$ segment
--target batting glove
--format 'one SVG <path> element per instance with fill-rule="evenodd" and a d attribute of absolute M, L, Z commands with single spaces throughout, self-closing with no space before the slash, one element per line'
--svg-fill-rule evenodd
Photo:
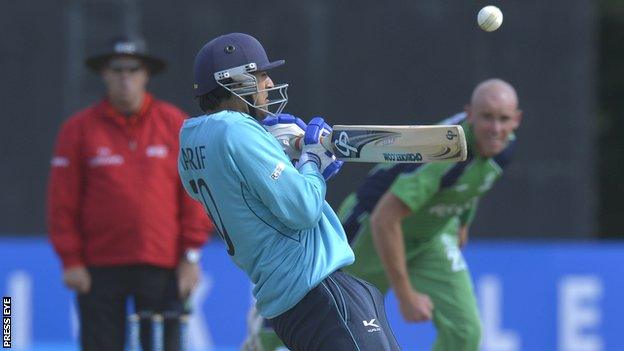
<path fill-rule="evenodd" d="M 309 123 L 305 131 L 304 140 L 304 144 L 302 148 L 301 158 L 297 164 L 297 168 L 299 168 L 308 162 L 312 162 L 316 164 L 320 172 L 326 181 L 328 180 L 339 172 L 344 162 L 336 159 L 336 157 L 321 144 L 321 137 L 329 137 L 333 129 L 320 117 L 314 117 Z"/>
<path fill-rule="evenodd" d="M 285 153 L 287 154 L 293 163 L 299 160 L 302 152 L 290 145 L 290 140 L 296 137 L 301 137 L 305 134 L 306 124 L 299 118 L 289 114 L 278 114 L 280 115 L 266 117 L 261 123 L 265 129 L 277 139 Z"/>

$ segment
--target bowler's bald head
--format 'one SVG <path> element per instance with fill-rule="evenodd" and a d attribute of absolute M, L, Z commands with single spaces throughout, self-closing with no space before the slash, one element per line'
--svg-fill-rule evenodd
<path fill-rule="evenodd" d="M 491 104 L 498 105 L 504 105 L 514 109 L 518 109 L 518 98 L 515 89 L 507 82 L 501 79 L 493 78 L 494 79 L 489 79 L 482 82 L 476 86 L 472 94 L 471 101 L 471 105 Z"/>

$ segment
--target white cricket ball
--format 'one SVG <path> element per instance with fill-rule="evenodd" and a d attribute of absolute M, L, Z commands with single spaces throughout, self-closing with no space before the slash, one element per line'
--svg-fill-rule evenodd
<path fill-rule="evenodd" d="M 477 19 L 479 27 L 485 31 L 490 32 L 497 30 L 501 25 L 503 21 L 503 15 L 501 11 L 498 7 L 489 5 L 482 8 L 478 13 Z"/>

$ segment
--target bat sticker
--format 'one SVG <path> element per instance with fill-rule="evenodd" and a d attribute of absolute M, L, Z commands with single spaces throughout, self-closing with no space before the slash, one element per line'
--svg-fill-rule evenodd
<path fill-rule="evenodd" d="M 358 151 L 356 148 L 348 144 L 349 142 L 348 134 L 346 133 L 347 132 L 341 131 L 338 138 L 334 140 L 334 144 L 337 150 L 341 152 L 344 156 L 349 156 L 351 152 L 357 153 Z"/>
<path fill-rule="evenodd" d="M 420 153 L 383 153 L 384 160 L 388 162 L 418 162 L 422 161 L 423 157 Z"/>
<path fill-rule="evenodd" d="M 452 140 L 456 137 L 459 136 L 451 130 L 448 130 L 446 136 L 448 140 Z"/>

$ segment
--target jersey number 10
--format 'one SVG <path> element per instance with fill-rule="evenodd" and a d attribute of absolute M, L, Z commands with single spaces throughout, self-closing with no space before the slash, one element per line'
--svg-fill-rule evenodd
<path fill-rule="evenodd" d="M 209 216 L 214 224 L 217 232 L 227 245 L 227 253 L 231 256 L 235 255 L 235 250 L 233 245 L 221 218 L 220 214 L 213 197 L 211 192 L 206 182 L 201 177 L 196 181 L 192 179 L 189 183 L 193 192 L 201 197 L 203 204 L 207 211 Z M 206 194 L 209 197 L 212 207 L 217 215 L 217 217 L 214 216 L 206 198 Z M 216 220 L 214 220 L 218 218 L 218 224 Z"/>

